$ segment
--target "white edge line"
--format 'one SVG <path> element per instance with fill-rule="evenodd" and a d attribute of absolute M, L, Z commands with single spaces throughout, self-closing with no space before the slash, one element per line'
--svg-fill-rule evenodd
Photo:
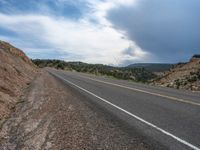
<path fill-rule="evenodd" d="M 54 75 L 59 78 L 76 87 L 86 92 L 87 93 L 88 93 L 97 98 L 114 107 L 129 115 L 142 122 L 145 124 L 146 124 L 165 134 L 166 135 L 167 135 L 178 141 L 183 144 L 195 150 L 200 150 L 200 148 L 199 148 L 188 142 L 172 134 L 149 122 L 131 113 L 116 105 L 110 102 L 105 99 L 100 97 L 93 93 L 77 85 L 72 82 L 67 80 L 60 76 L 51 72 Z"/>

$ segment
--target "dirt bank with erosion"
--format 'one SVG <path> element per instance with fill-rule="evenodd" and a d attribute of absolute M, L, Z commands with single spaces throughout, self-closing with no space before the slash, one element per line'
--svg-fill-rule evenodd
<path fill-rule="evenodd" d="M 16 104 L 17 103 L 20 96 L 23 92 L 23 91 L 34 78 L 37 73 L 37 71 L 36 67 L 30 60 L 22 51 L 6 42 L 0 41 L 0 126 L 14 109 Z"/>
<path fill-rule="evenodd" d="M 85 97 L 79 96 L 70 87 L 66 86 L 43 70 L 20 98 L 20 103 L 17 104 L 15 112 L 11 116 L 4 124 L 0 132 L 0 147 L 4 150 L 29 150 L 50 149 L 54 150 L 69 149 L 77 150 L 90 149 L 92 150 L 97 149 L 112 149 L 117 150 L 134 149 L 139 150 L 152 149 L 149 145 L 145 144 L 137 134 L 131 135 L 124 131 L 119 124 L 103 114 L 103 112 L 96 110 L 96 108 L 83 99 Z"/>

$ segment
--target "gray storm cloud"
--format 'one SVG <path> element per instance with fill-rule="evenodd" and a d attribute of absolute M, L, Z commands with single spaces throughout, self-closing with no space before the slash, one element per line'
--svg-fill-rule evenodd
<path fill-rule="evenodd" d="M 127 36 L 132 40 L 136 42 L 141 48 L 151 53 L 156 56 L 158 61 L 169 62 L 184 61 L 196 53 L 200 53 L 200 1 L 198 0 L 140 0 L 136 6 L 125 6 L 113 9 L 109 11 L 108 15 L 108 19 L 113 23 L 114 27 L 123 30 L 127 32 Z"/>

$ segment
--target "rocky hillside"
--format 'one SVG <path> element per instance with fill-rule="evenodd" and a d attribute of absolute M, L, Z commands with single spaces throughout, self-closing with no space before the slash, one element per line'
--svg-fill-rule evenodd
<path fill-rule="evenodd" d="M 36 73 L 36 67 L 28 57 L 20 50 L 14 47 L 8 43 L 1 41 L 0 42 L 0 122 L 9 115 L 9 113 L 14 107 L 21 94 L 23 89 L 30 83 Z"/>
<path fill-rule="evenodd" d="M 165 72 L 163 76 L 154 81 L 155 83 L 156 84 L 179 89 L 185 89 L 189 90 L 200 91 L 200 55 L 194 55 L 188 63 L 181 63 L 176 65 L 169 71 Z"/>

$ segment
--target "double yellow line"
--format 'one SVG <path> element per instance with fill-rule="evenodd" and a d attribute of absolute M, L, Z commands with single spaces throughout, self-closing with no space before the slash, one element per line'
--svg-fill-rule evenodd
<path fill-rule="evenodd" d="M 200 103 L 195 102 L 188 100 L 175 97 L 165 95 L 157 93 L 147 91 L 135 88 L 125 86 L 117 84 L 104 81 L 96 79 L 91 78 L 84 76 L 79 76 L 90 80 L 91 80 L 102 83 L 115 86 L 131 90 L 143 93 L 152 95 L 161 97 L 176 101 L 178 101 L 184 103 L 190 104 L 193 105 L 200 106 Z"/>

